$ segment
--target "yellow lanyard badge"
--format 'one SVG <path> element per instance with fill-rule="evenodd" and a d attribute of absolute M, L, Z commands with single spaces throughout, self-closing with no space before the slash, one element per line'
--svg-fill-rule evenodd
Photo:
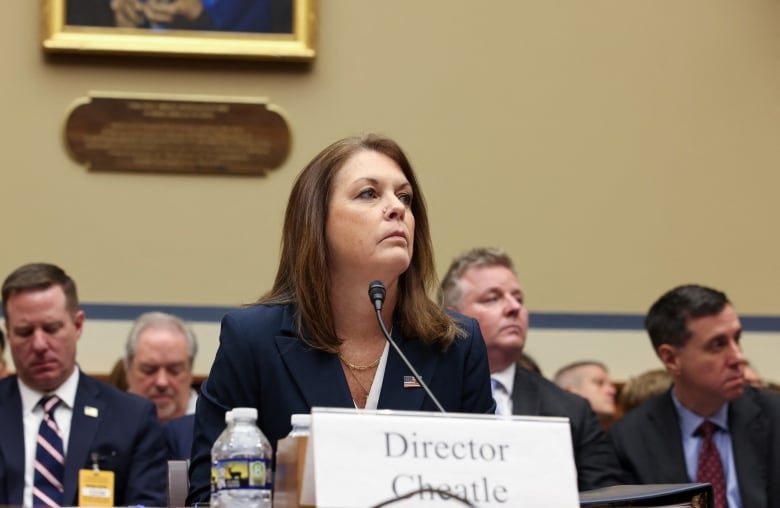
<path fill-rule="evenodd" d="M 81 469 L 79 472 L 79 489 L 78 502 L 79 506 L 104 507 L 114 507 L 114 485 L 115 475 L 113 471 L 102 471 L 98 469 L 97 460 L 93 464 L 93 469 Z"/>

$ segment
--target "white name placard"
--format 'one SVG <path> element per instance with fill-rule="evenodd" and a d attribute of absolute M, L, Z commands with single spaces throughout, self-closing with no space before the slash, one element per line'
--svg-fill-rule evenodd
<path fill-rule="evenodd" d="M 318 507 L 363 508 L 406 496 L 404 501 L 395 502 L 392 506 L 415 506 L 458 505 L 456 496 L 478 507 L 579 507 L 576 476 L 568 419 L 539 417 L 498 417 L 487 415 L 313 408 L 311 433 L 306 469 L 313 467 L 315 500 Z"/>

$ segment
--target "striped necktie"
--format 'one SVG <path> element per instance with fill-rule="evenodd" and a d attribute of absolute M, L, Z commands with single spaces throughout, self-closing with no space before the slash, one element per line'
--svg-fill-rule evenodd
<path fill-rule="evenodd" d="M 493 394 L 493 397 L 496 403 L 496 414 L 501 415 L 508 416 L 512 414 L 511 410 L 509 408 L 509 395 L 507 389 L 502 382 L 491 376 L 491 386 Z"/>
<path fill-rule="evenodd" d="M 64 457 L 62 436 L 54 418 L 54 411 L 62 401 L 56 396 L 44 396 L 39 403 L 43 407 L 44 416 L 40 426 L 37 441 L 34 472 L 33 498 L 33 505 L 38 506 L 60 507 L 63 502 Z"/>

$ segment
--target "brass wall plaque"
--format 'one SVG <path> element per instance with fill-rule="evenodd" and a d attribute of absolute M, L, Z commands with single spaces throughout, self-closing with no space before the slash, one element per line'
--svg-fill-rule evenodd
<path fill-rule="evenodd" d="M 65 130 L 67 145 L 73 157 L 93 171 L 117 171 L 159 173 L 242 175 L 261 175 L 281 165 L 289 154 L 291 136 L 286 120 L 273 106 L 261 101 L 249 99 L 218 100 L 200 97 L 111 97 L 101 93 L 91 93 L 89 97 L 75 105 L 68 117 Z"/>

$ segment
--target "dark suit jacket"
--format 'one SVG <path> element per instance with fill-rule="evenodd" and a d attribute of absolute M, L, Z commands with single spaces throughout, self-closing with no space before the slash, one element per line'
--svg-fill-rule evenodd
<path fill-rule="evenodd" d="M 744 394 L 729 404 L 728 418 L 740 494 L 744 508 L 780 507 L 780 396 L 746 386 Z M 626 483 L 678 483 L 691 481 L 687 474 L 677 412 L 671 397 L 671 390 L 663 394 L 650 399 L 624 416 L 610 427 L 608 433 L 626 475 Z"/>
<path fill-rule="evenodd" d="M 195 418 L 195 414 L 189 414 L 171 420 L 164 424 L 163 428 L 166 442 L 168 446 L 168 458 L 172 460 L 189 460 L 191 453 Z"/>
<path fill-rule="evenodd" d="M 224 413 L 231 408 L 245 406 L 258 408 L 258 424 L 275 449 L 277 440 L 285 436 L 291 429 L 290 416 L 296 413 L 309 413 L 312 407 L 354 407 L 343 370 L 337 355 L 310 348 L 296 336 L 293 305 L 261 305 L 229 313 L 223 319 L 219 347 L 208 378 L 201 388 L 201 394 L 198 400 L 190 477 L 191 483 L 189 502 L 208 500 L 210 485 L 210 448 L 224 427 Z M 458 340 L 445 352 L 416 340 L 401 338 L 401 323 L 395 322 L 393 328 L 393 338 L 446 410 L 456 412 L 492 413 L 496 409 L 492 397 L 485 345 L 476 321 L 470 318 L 458 316 L 468 336 Z M 377 408 L 385 409 L 437 411 L 421 388 L 403 388 L 403 377 L 411 374 L 391 347 Z"/>
<path fill-rule="evenodd" d="M 64 485 L 64 505 L 78 505 L 78 470 L 92 467 L 91 452 L 98 452 L 100 469 L 113 471 L 115 475 L 114 505 L 119 506 L 137 505 L 162 506 L 166 505 L 166 450 L 161 428 L 158 422 L 154 405 L 143 398 L 122 392 L 111 386 L 80 373 L 73 411 L 70 435 L 66 455 Z M 0 380 L 0 505 L 22 505 L 25 459 L 21 400 L 16 375 Z M 85 414 L 85 407 L 97 408 L 98 417 Z"/>
<path fill-rule="evenodd" d="M 565 391 L 545 378 L 518 365 L 516 369 L 512 395 L 514 415 L 568 417 L 570 421 L 574 457 L 578 475 L 578 490 L 583 491 L 618 484 L 620 480 L 620 472 L 618 464 L 598 421 L 587 400 L 575 394 Z"/>

